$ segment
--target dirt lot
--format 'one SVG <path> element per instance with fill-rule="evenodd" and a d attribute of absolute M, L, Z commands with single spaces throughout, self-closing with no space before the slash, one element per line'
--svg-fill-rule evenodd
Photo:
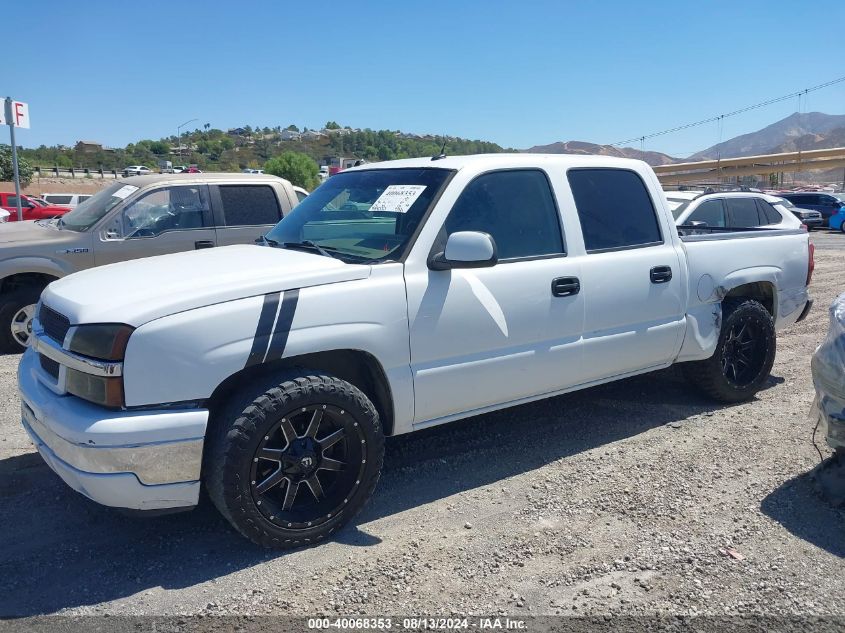
<path fill-rule="evenodd" d="M 827 305 L 841 291 L 845 235 L 813 234 L 819 249 L 813 291 L 818 303 L 806 321 L 781 334 L 772 380 L 752 403 L 718 406 L 691 391 L 672 369 L 390 440 L 387 445 L 386 468 L 373 500 L 356 523 L 327 544 L 291 553 L 263 552 L 235 534 L 207 504 L 192 512 L 154 519 L 127 518 L 96 505 L 69 490 L 38 458 L 21 429 L 15 385 L 16 356 L 0 360 L 0 615 L 53 613 L 166 614 L 446 614 L 450 613 L 569 614 L 843 614 L 842 589 L 845 585 L 845 513 L 832 509 L 813 494 L 808 474 L 820 460 L 811 442 L 809 356 L 827 328 Z M 737 558 L 720 553 L 731 547 Z"/>

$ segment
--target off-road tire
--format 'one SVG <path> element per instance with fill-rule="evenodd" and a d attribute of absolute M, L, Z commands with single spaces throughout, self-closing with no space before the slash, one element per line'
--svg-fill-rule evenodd
<path fill-rule="evenodd" d="M 334 376 L 305 370 L 279 375 L 264 393 L 247 390 L 237 395 L 210 421 L 203 467 L 203 478 L 211 500 L 224 517 L 244 536 L 262 547 L 286 549 L 314 544 L 327 538 L 351 520 L 370 498 L 379 478 L 383 462 L 384 436 L 377 411 L 368 398 L 355 386 Z M 253 494 L 255 481 L 250 481 L 254 458 L 266 435 L 284 417 L 314 405 L 326 405 L 341 410 L 354 421 L 356 432 L 355 441 L 361 438 L 360 482 L 351 492 L 339 511 L 319 525 L 301 529 L 287 529 L 271 521 L 262 512 Z"/>
<path fill-rule="evenodd" d="M 7 294 L 0 295 L 0 353 L 8 354 L 15 353 L 21 353 L 27 349 L 14 338 L 11 331 L 12 319 L 20 310 L 28 305 L 37 304 L 43 288 L 32 286 L 19 288 Z"/>
<path fill-rule="evenodd" d="M 692 384 L 706 395 L 718 401 L 726 403 L 735 403 L 749 400 L 760 390 L 769 376 L 774 361 L 776 350 L 776 335 L 772 317 L 763 305 L 753 299 L 724 299 L 722 306 L 722 325 L 715 352 L 709 359 L 684 363 L 683 366 L 686 377 Z M 747 322 L 757 328 L 764 346 L 755 377 L 746 384 L 738 385 L 729 380 L 722 368 L 722 359 L 726 351 L 726 342 L 733 327 L 741 322 Z"/>

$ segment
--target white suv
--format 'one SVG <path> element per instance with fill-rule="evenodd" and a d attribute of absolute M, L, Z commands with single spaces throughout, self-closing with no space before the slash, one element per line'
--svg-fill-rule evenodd
<path fill-rule="evenodd" d="M 51 205 L 64 206 L 74 208 L 92 196 L 93 194 L 54 193 L 53 193 L 42 193 L 41 197 L 47 204 Z"/>
<path fill-rule="evenodd" d="M 728 192 L 702 193 L 692 196 L 692 192 L 680 192 L 693 197 L 689 201 L 683 202 L 671 210 L 677 226 L 688 226 L 692 224 L 702 228 L 755 228 L 759 227 L 774 228 L 800 228 L 803 223 L 791 213 L 779 206 L 780 198 L 760 193 L 748 192 Z M 679 192 L 669 192 L 666 196 L 677 195 Z"/>

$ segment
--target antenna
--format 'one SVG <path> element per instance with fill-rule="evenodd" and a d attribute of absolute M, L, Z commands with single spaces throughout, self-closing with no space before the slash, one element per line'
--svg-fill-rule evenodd
<path fill-rule="evenodd" d="M 447 140 L 448 139 L 444 138 L 440 153 L 437 155 L 432 157 L 431 160 L 433 161 L 442 159 L 446 157 L 445 150 L 445 148 Z"/>

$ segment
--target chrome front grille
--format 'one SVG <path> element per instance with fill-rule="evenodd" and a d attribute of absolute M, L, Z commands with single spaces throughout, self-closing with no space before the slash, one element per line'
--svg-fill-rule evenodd
<path fill-rule="evenodd" d="M 64 339 L 70 327 L 70 323 L 68 318 L 45 305 L 42 304 L 38 316 L 40 322 L 45 334 L 61 345 L 64 343 Z"/>

